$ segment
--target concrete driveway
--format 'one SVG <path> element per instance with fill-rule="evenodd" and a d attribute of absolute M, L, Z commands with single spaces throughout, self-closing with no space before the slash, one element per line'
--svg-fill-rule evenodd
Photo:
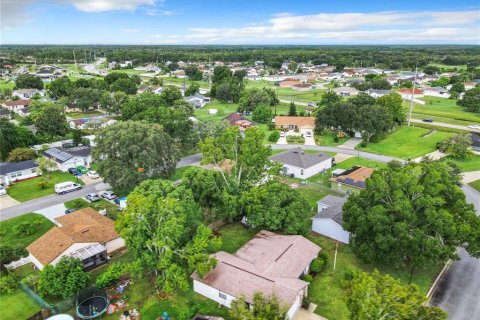
<path fill-rule="evenodd" d="M 1 196 L 0 199 L 0 210 L 8 208 L 16 205 L 20 203 L 20 202 L 14 199 L 7 194 L 8 195 Z"/>
<path fill-rule="evenodd" d="M 462 175 L 463 176 L 462 181 L 465 184 L 478 180 L 480 180 L 480 171 L 471 171 L 469 172 L 463 172 Z"/>
<path fill-rule="evenodd" d="M 285 145 L 289 143 L 287 142 L 286 138 L 286 134 L 284 137 L 280 137 L 276 144 L 284 145 L 285 143 Z"/>
<path fill-rule="evenodd" d="M 314 146 L 316 145 L 315 140 L 314 133 L 313 135 L 313 130 L 303 130 L 302 128 L 301 132 L 302 133 L 305 139 L 305 143 L 304 145 Z M 307 136 L 307 132 L 310 133 L 310 137 Z"/>
<path fill-rule="evenodd" d="M 61 216 L 65 214 L 66 207 L 65 207 L 64 203 L 63 203 L 52 206 L 39 210 L 35 211 L 35 213 L 41 214 L 50 220 L 54 223 L 55 223 L 55 218 Z"/>
<path fill-rule="evenodd" d="M 337 146 L 340 148 L 344 148 L 347 149 L 354 150 L 356 146 L 362 142 L 362 139 L 360 138 L 351 138 L 341 145 Z"/>
<path fill-rule="evenodd" d="M 327 319 L 316 314 L 312 312 L 308 312 L 308 311 L 302 308 L 295 314 L 294 320 L 327 320 Z"/>

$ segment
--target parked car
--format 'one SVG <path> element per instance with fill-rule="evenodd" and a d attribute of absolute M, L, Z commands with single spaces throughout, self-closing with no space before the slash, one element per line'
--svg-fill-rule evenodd
<path fill-rule="evenodd" d="M 72 167 L 73 168 L 68 168 L 68 172 L 73 175 L 78 175 L 79 173 L 77 169 Z"/>
<path fill-rule="evenodd" d="M 6 189 L 2 186 L 0 186 L 0 196 L 8 195 L 7 194 L 7 193 Z"/>
<path fill-rule="evenodd" d="M 76 209 L 70 208 L 72 209 L 67 209 L 65 210 L 65 214 L 68 214 L 76 211 Z"/>
<path fill-rule="evenodd" d="M 434 121 L 433 120 L 432 118 L 425 118 L 421 121 L 426 122 L 430 123 Z"/>
<path fill-rule="evenodd" d="M 55 184 L 54 188 L 56 193 L 59 194 L 64 194 L 70 192 L 77 191 L 75 190 L 79 190 L 83 187 L 80 184 L 69 181 L 67 182 L 66 182 Z"/>
<path fill-rule="evenodd" d="M 285 137 L 286 135 L 286 133 L 285 132 L 281 132 L 280 135 L 280 137 Z"/>
<path fill-rule="evenodd" d="M 80 166 L 76 166 L 76 170 L 81 173 L 84 174 L 88 172 L 88 169 L 84 166 L 78 165 Z"/>
<path fill-rule="evenodd" d="M 469 125 L 468 128 L 473 129 L 475 129 L 480 130 L 480 125 Z"/>
<path fill-rule="evenodd" d="M 106 199 L 109 200 L 113 200 L 117 197 L 113 191 L 103 191 L 100 195 L 101 197 Z"/>
<path fill-rule="evenodd" d="M 313 134 L 309 131 L 307 131 L 305 135 L 307 137 L 311 137 L 312 135 Z"/>
<path fill-rule="evenodd" d="M 95 193 L 89 193 L 86 195 L 86 199 L 91 202 L 99 201 L 100 199 L 100 197 Z"/>
<path fill-rule="evenodd" d="M 95 179 L 99 178 L 99 174 L 95 171 L 88 171 L 87 174 L 87 176 L 93 179 Z"/>

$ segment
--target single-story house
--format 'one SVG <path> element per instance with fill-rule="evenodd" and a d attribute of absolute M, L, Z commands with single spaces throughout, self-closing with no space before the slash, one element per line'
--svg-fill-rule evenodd
<path fill-rule="evenodd" d="M 360 166 L 355 166 L 350 169 L 337 174 L 334 173 L 332 178 L 330 178 L 331 184 L 331 189 L 338 192 L 351 193 L 358 192 L 362 190 L 366 187 L 366 180 L 370 177 L 374 170 L 374 169 L 366 167 Z"/>
<path fill-rule="evenodd" d="M 22 109 L 29 106 L 31 102 L 31 100 L 29 99 L 18 99 L 20 100 L 12 101 L 6 101 L 2 103 L 2 107 L 3 107 L 9 110 L 9 111 L 18 112 L 18 110 Z"/>
<path fill-rule="evenodd" d="M 333 158 L 329 155 L 321 152 L 313 154 L 304 152 L 300 147 L 298 147 L 270 156 L 269 160 L 273 162 L 280 162 L 283 166 L 283 174 L 299 178 L 306 179 L 319 173 L 323 172 L 332 167 Z"/>
<path fill-rule="evenodd" d="M 40 90 L 36 89 L 18 89 L 13 91 L 12 95 L 15 96 L 19 97 L 21 99 L 29 99 L 36 95 L 44 96 L 44 92 Z"/>
<path fill-rule="evenodd" d="M 332 89 L 335 93 L 341 96 L 353 96 L 358 94 L 359 92 L 358 90 L 353 87 L 340 87 Z"/>
<path fill-rule="evenodd" d="M 293 130 L 297 129 L 312 130 L 315 128 L 315 117 L 306 117 L 284 116 L 276 116 L 275 119 L 275 129 Z"/>
<path fill-rule="evenodd" d="M 3 108 L 0 108 L 0 116 L 1 118 L 5 118 L 9 120 L 12 118 L 11 111 L 8 110 Z"/>
<path fill-rule="evenodd" d="M 31 114 L 31 110 L 27 107 L 26 107 L 19 109 L 16 113 L 20 116 L 24 118 L 25 117 L 29 116 Z"/>
<path fill-rule="evenodd" d="M 426 96 L 431 96 L 444 98 L 448 98 L 450 97 L 450 93 L 449 92 L 446 88 L 440 87 L 428 87 L 423 89 L 425 97 Z"/>
<path fill-rule="evenodd" d="M 478 82 L 474 81 L 469 81 L 471 82 L 466 82 L 464 83 L 465 87 L 465 90 L 470 90 L 474 88 L 478 85 Z"/>
<path fill-rule="evenodd" d="M 57 225 L 32 243 L 26 248 L 33 263 L 38 269 L 42 270 L 46 264 L 56 265 L 63 256 L 70 256 L 80 259 L 83 263 L 84 269 L 88 270 L 108 262 L 108 254 L 125 247 L 125 243 L 115 230 L 113 220 L 100 214 L 92 208 L 86 208 L 55 218 Z"/>
<path fill-rule="evenodd" d="M 414 98 L 420 98 L 424 97 L 424 91 L 421 89 L 415 88 L 417 89 L 404 88 L 406 89 L 401 89 L 397 91 L 402 97 L 404 99 L 412 99 L 412 92 Z"/>
<path fill-rule="evenodd" d="M 186 102 L 196 108 L 201 108 L 205 106 L 205 104 L 210 102 L 210 97 L 206 97 L 198 93 L 196 95 L 190 96 L 184 98 L 185 102 Z"/>
<path fill-rule="evenodd" d="M 471 132 L 470 137 L 472 141 L 471 145 L 471 149 L 476 152 L 480 152 L 480 135 L 473 133 L 472 134 Z"/>
<path fill-rule="evenodd" d="M 16 181 L 32 178 L 38 176 L 38 166 L 35 160 L 24 160 L 26 161 L 14 162 L 8 162 L 0 163 L 0 184 L 7 186 Z"/>
<path fill-rule="evenodd" d="M 308 273 L 310 264 L 318 255 L 321 248 L 302 236 L 294 235 L 283 236 L 267 231 L 260 231 L 255 237 L 233 254 L 221 252 L 212 255 L 217 261 L 216 267 L 202 278 L 196 273 L 192 274 L 194 291 L 226 307 L 231 307 L 232 301 L 243 295 L 250 307 L 253 305 L 253 297 L 256 292 L 260 292 L 267 296 L 275 295 L 280 301 L 288 306 L 288 319 L 294 318 L 308 292 L 308 283 L 299 278 Z"/>
<path fill-rule="evenodd" d="M 279 82 L 279 87 L 284 88 L 291 88 L 295 85 L 301 84 L 301 82 L 299 80 L 291 78 L 287 78 Z"/>
<path fill-rule="evenodd" d="M 69 148 L 65 149 L 53 147 L 44 151 L 43 154 L 46 157 L 55 160 L 57 164 L 58 169 L 64 172 L 68 171 L 68 168 L 70 168 L 82 165 L 83 166 L 89 167 L 92 161 L 91 152 L 91 146 L 81 146 L 79 147 Z"/>
<path fill-rule="evenodd" d="M 318 212 L 312 219 L 312 231 L 343 243 L 347 244 L 349 243 L 350 233 L 342 228 L 343 221 L 343 212 L 342 207 L 348 198 L 328 195 L 317 202 Z"/>
<path fill-rule="evenodd" d="M 226 120 L 231 124 L 229 125 L 234 125 L 240 127 L 241 129 L 245 129 L 252 126 L 253 124 L 253 122 L 245 118 L 239 113 L 233 113 L 224 118 Z"/>
<path fill-rule="evenodd" d="M 391 93 L 393 91 L 389 90 L 384 90 L 374 89 L 370 89 L 365 92 L 370 96 L 374 98 L 378 98 Z"/>
<path fill-rule="evenodd" d="M 307 83 L 301 83 L 292 86 L 292 89 L 298 91 L 308 91 L 312 89 L 312 85 Z"/>

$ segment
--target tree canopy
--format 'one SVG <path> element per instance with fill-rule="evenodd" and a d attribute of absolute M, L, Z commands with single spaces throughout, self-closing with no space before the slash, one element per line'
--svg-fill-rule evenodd
<path fill-rule="evenodd" d="M 404 266 L 410 268 L 412 274 L 415 268 L 420 268 L 443 262 L 450 258 L 455 258 L 457 247 L 464 247 L 472 256 L 480 257 L 480 218 L 476 216 L 472 205 L 466 203 L 464 194 L 458 185 L 460 180 L 458 173 L 443 162 L 410 163 L 404 166 L 395 161 L 389 163 L 387 168 L 376 170 L 366 182 L 366 188 L 359 193 L 351 195 L 343 207 L 344 228 L 351 233 L 351 246 L 356 255 L 366 262 L 376 262 L 387 263 L 397 267 Z"/>
<path fill-rule="evenodd" d="M 463 108 L 468 111 L 475 112 L 480 112 L 480 85 L 476 85 L 476 87 L 472 89 L 466 91 L 463 97 L 463 99 L 457 101 L 457 104 Z"/>
<path fill-rule="evenodd" d="M 0 157 L 2 160 L 6 160 L 10 152 L 14 149 L 24 147 L 28 147 L 38 142 L 35 136 L 30 130 L 23 126 L 19 126 L 14 124 L 10 122 L 4 118 L 0 118 Z"/>
<path fill-rule="evenodd" d="M 176 164 L 177 150 L 172 140 L 169 135 L 165 133 L 160 125 L 152 125 L 145 122 L 131 121 L 119 122 L 100 131 L 96 136 L 95 141 L 97 145 L 93 151 L 93 159 L 98 165 L 97 170 L 107 183 L 108 183 L 116 190 L 127 192 L 131 190 L 143 180 L 155 178 L 169 178 L 173 172 Z"/>
<path fill-rule="evenodd" d="M 266 297 L 260 292 L 254 293 L 252 308 L 249 307 L 244 296 L 239 297 L 241 298 L 233 300 L 229 314 L 233 319 L 238 320 L 283 320 L 287 318 L 288 306 L 284 304 L 275 296 Z"/>
<path fill-rule="evenodd" d="M 211 229 L 201 223 L 201 211 L 194 199 L 192 192 L 182 186 L 175 188 L 172 182 L 161 180 L 148 180 L 143 182 L 131 192 L 128 198 L 129 203 L 127 209 L 119 214 L 119 218 L 116 223 L 116 228 L 125 241 L 128 248 L 135 258 L 134 264 L 141 271 L 153 271 L 156 275 L 156 285 L 165 292 L 171 293 L 178 289 L 188 289 L 188 277 L 191 272 L 196 272 L 201 277 L 214 267 L 216 262 L 209 254 L 218 250 L 221 244 L 220 238 L 214 237 Z"/>
<path fill-rule="evenodd" d="M 20 74 L 15 80 L 15 88 L 18 89 L 37 89 L 41 90 L 45 87 L 44 86 L 42 79 L 36 76 L 28 74 Z"/>

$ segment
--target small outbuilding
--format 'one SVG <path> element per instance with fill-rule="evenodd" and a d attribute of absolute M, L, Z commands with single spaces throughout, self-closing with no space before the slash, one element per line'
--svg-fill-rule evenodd
<path fill-rule="evenodd" d="M 330 195 L 328 195 L 317 202 L 318 208 L 317 213 L 312 220 L 312 231 L 343 243 L 347 244 L 349 243 L 350 233 L 342 228 L 343 221 L 343 212 L 342 208 L 347 199 L 346 197 L 341 197 Z"/>

